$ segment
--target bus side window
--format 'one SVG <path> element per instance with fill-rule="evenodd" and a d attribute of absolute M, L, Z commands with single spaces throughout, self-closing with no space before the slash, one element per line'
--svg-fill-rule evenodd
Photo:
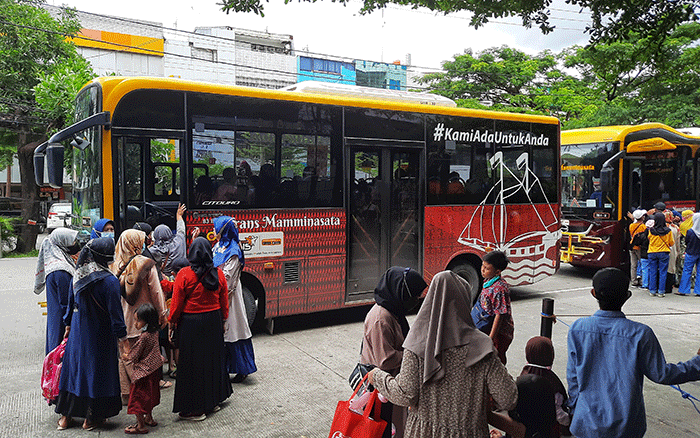
<path fill-rule="evenodd" d="M 150 139 L 150 156 L 152 176 L 152 189 L 151 193 L 155 199 L 179 199 L 180 189 L 180 176 L 179 149 L 180 141 L 177 139 L 159 139 Z"/>
<path fill-rule="evenodd" d="M 326 136 L 291 134 L 282 134 L 282 172 L 283 176 L 292 180 L 281 183 L 286 186 L 286 195 L 291 196 L 299 202 L 300 206 L 310 207 L 315 206 L 328 206 L 332 203 L 333 185 L 333 176 L 331 172 L 330 147 L 331 146 L 330 137 Z"/>

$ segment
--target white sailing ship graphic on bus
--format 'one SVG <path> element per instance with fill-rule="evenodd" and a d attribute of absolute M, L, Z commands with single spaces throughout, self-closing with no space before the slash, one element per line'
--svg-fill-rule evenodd
<path fill-rule="evenodd" d="M 499 151 L 489 159 L 490 168 L 497 172 L 497 181 L 477 207 L 458 239 L 459 243 L 485 253 L 494 250 L 504 251 L 511 262 L 503 276 L 513 284 L 522 283 L 521 277 L 531 276 L 527 281 L 533 283 L 555 273 L 556 269 L 556 262 L 546 256 L 548 251 L 556 246 L 561 236 L 558 218 L 537 176 L 530 168 L 528 153 L 522 153 L 516 160 L 517 167 L 523 176 L 519 178 L 504 162 L 503 153 Z M 532 230 L 510 238 L 507 231 L 509 219 L 520 218 L 527 209 L 532 209 L 539 224 L 533 222 L 528 228 Z M 507 205 L 505 201 L 519 193 L 524 193 L 531 205 Z M 537 190 L 544 198 L 544 203 L 538 205 L 541 211 L 535 206 L 532 194 Z M 505 176 L 514 183 L 506 188 L 505 184 Z"/>

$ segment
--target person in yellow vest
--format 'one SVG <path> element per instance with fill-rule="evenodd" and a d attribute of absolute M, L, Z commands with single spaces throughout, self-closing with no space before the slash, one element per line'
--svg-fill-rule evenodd
<path fill-rule="evenodd" d="M 674 239 L 670 228 L 666 226 L 666 220 L 664 214 L 659 211 L 653 214 L 654 226 L 649 229 L 649 247 L 648 251 L 649 267 L 649 292 L 651 296 L 665 297 L 665 286 L 669 260 L 670 247 L 674 245 Z"/>

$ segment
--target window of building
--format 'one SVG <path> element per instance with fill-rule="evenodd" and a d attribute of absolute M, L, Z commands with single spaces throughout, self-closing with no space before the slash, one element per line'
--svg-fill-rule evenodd
<path fill-rule="evenodd" d="M 215 49 L 199 48 L 191 45 L 191 57 L 195 59 L 216 62 L 218 59 L 217 54 L 217 50 Z"/>

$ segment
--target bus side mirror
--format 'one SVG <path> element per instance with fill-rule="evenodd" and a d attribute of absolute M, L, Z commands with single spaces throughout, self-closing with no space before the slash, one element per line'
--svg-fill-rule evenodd
<path fill-rule="evenodd" d="M 614 167 L 604 167 L 601 169 L 600 180 L 601 191 L 616 191 L 616 187 L 614 183 Z"/>
<path fill-rule="evenodd" d="M 37 186 L 41 187 L 44 183 L 44 171 L 45 153 L 35 153 L 33 157 L 34 165 L 34 170 L 35 182 Z"/>
<path fill-rule="evenodd" d="M 46 157 L 46 164 L 48 172 L 48 181 L 50 186 L 54 188 L 61 188 L 63 185 L 64 161 L 64 148 L 62 144 L 58 143 L 49 143 L 45 151 Z"/>

